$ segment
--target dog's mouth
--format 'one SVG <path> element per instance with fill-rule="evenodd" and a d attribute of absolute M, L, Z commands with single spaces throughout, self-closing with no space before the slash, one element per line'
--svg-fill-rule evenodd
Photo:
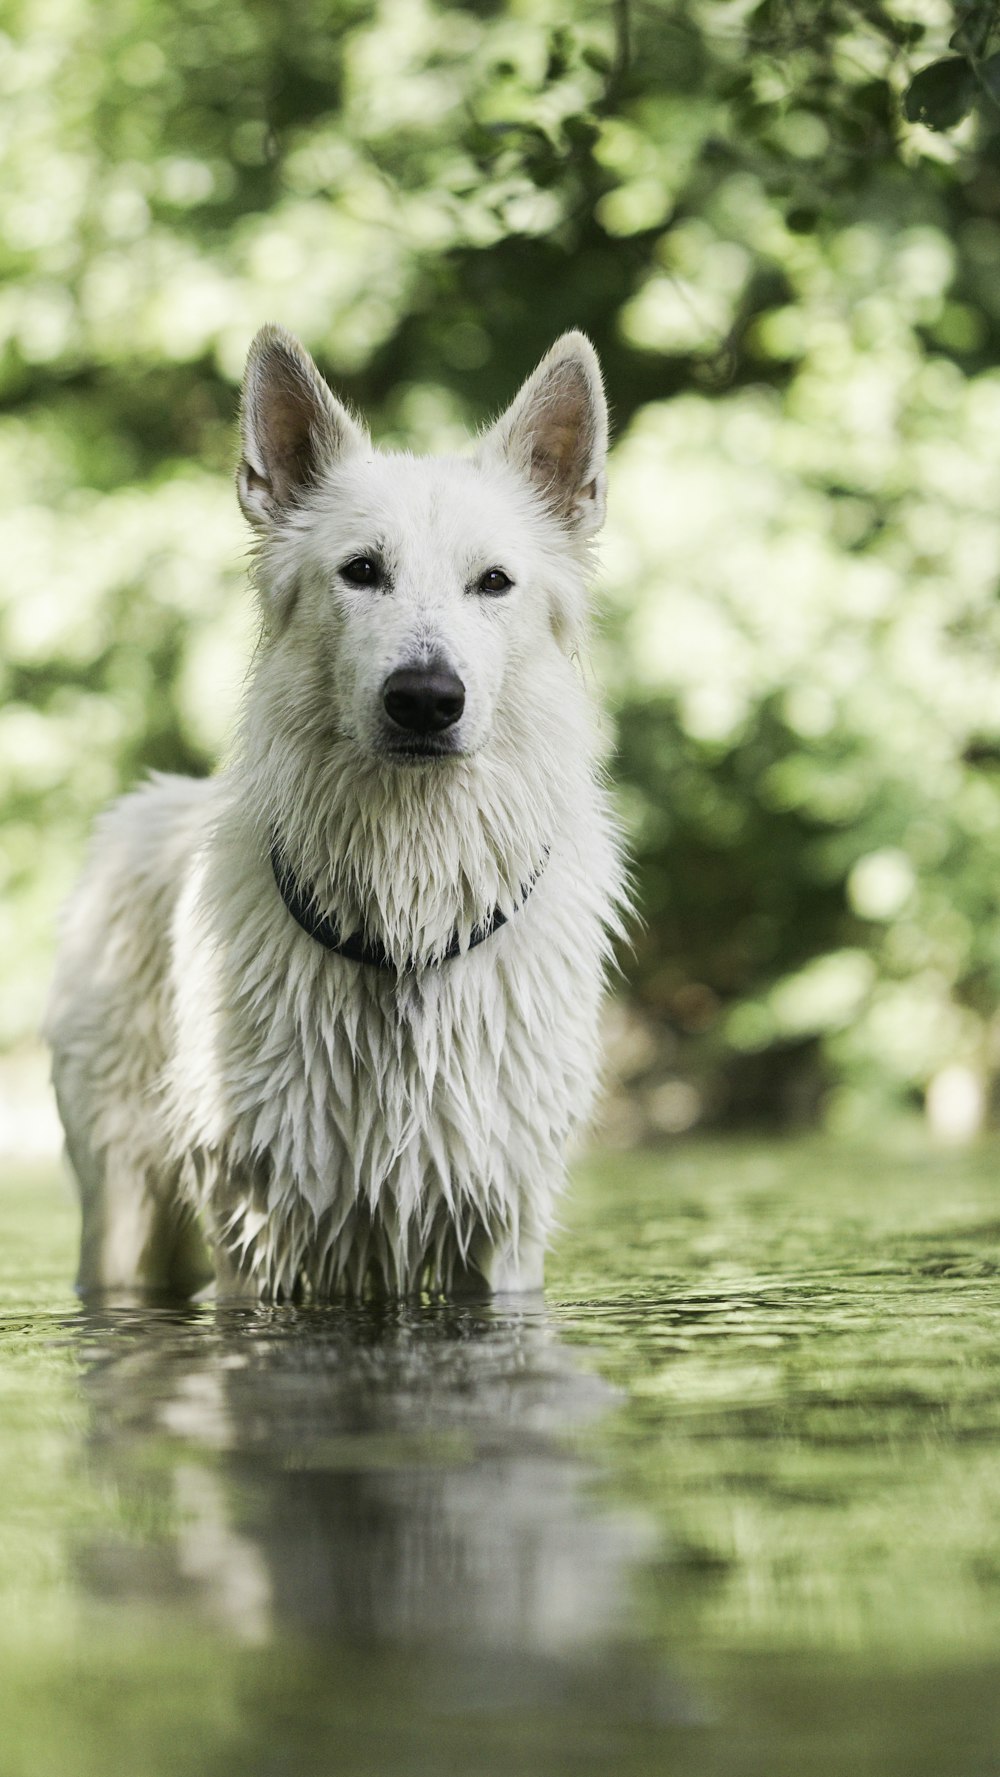
<path fill-rule="evenodd" d="M 460 756 L 464 749 L 454 741 L 434 738 L 429 736 L 419 738 L 415 737 L 408 740 L 388 743 L 384 746 L 384 752 L 390 758 L 403 764 L 419 764 Z"/>

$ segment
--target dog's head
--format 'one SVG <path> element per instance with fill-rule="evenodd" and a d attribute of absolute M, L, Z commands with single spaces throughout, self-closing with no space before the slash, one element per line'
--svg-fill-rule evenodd
<path fill-rule="evenodd" d="M 573 652 L 584 617 L 586 544 L 604 518 L 607 415 L 596 353 L 579 332 L 562 335 L 470 458 L 430 459 L 376 450 L 363 427 L 332 394 L 306 351 L 285 330 L 266 326 L 253 341 L 244 383 L 239 499 L 258 536 L 258 578 L 268 635 L 294 658 L 299 697 L 309 684 L 309 719 L 316 722 L 323 702 L 329 730 L 390 766 L 472 755 L 487 747 L 500 724 L 531 724 L 541 697 L 558 696 L 559 675 L 545 674 L 545 662 Z"/>

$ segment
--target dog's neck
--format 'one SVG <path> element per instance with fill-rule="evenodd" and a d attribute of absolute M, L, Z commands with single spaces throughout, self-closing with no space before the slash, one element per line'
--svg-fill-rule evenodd
<path fill-rule="evenodd" d="M 289 914 L 306 934 L 324 948 L 356 964 L 398 976 L 400 970 L 379 939 L 368 936 L 364 931 L 345 932 L 333 917 L 321 908 L 311 884 L 300 882 L 287 862 L 279 839 L 275 837 L 271 847 L 271 861 L 276 887 Z M 481 917 L 465 945 L 458 930 L 454 930 L 439 954 L 425 960 L 437 966 L 447 963 L 488 941 L 508 920 L 498 905 Z M 522 884 L 522 904 L 529 896 L 537 879 L 537 874 L 526 884 Z M 410 956 L 406 963 L 407 973 L 416 965 L 418 959 Z"/>
<path fill-rule="evenodd" d="M 514 916 L 566 822 L 565 790 L 545 757 L 532 747 L 524 760 L 493 753 L 406 768 L 361 757 L 350 742 L 333 741 L 318 765 L 312 740 L 289 742 L 258 755 L 246 752 L 237 765 L 240 806 L 251 811 L 261 849 L 267 857 L 277 837 L 285 863 L 297 882 L 308 885 L 311 901 L 345 934 L 359 932 L 381 949 L 394 968 L 441 958 L 453 947 L 466 949 L 474 932 L 492 919 L 498 924 Z"/>

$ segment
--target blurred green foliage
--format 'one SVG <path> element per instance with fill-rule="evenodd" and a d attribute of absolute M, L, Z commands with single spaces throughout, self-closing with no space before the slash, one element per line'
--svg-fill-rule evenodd
<path fill-rule="evenodd" d="M 673 1073 L 698 1085 L 671 1121 L 812 1109 L 830 1085 L 842 1110 L 917 1096 L 951 1063 L 988 1086 L 1000 1066 L 1000 928 L 993 914 L 1000 853 L 1000 159 L 997 5 L 976 0 L 639 0 L 446 4 L 439 0 L 5 0 L 0 64 L 0 462 L 7 506 L 0 612 L 3 1038 L 15 1041 L 37 1022 L 54 923 L 95 808 L 149 766 L 208 770 L 229 733 L 252 636 L 231 470 L 236 390 L 249 337 L 266 318 L 294 328 L 384 441 L 447 448 L 501 405 L 560 328 L 584 326 L 603 354 L 618 429 L 605 572 L 610 607 L 597 654 L 618 710 L 622 795 L 634 838 L 645 923 L 626 967 L 649 1037 L 635 1083 Z"/>

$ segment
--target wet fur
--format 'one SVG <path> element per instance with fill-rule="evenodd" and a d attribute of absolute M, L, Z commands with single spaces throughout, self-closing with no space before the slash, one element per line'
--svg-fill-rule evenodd
<path fill-rule="evenodd" d="M 623 892 L 618 844 L 602 781 L 600 726 L 575 657 L 586 630 L 589 540 L 603 515 L 604 404 L 593 351 L 578 334 L 563 337 L 471 459 L 422 459 L 376 451 L 290 336 L 269 328 L 254 342 L 244 395 L 240 499 L 255 528 L 262 635 L 233 764 L 207 782 L 160 776 L 118 802 L 100 821 L 82 879 L 66 910 L 48 1022 L 55 1086 L 84 1211 L 79 1284 L 84 1291 L 195 1290 L 214 1272 L 219 1294 L 249 1296 L 538 1288 L 570 1140 L 586 1121 L 596 1087 L 601 987 Z M 389 754 L 379 688 L 393 666 L 444 654 L 468 692 L 455 757 L 407 763 Z M 385 973 L 327 952 L 293 922 L 277 892 L 268 855 L 273 834 L 323 909 L 381 939 L 401 973 Z M 346 553 L 377 546 L 386 565 L 384 590 L 360 596 L 335 578 Z M 464 946 L 474 925 L 498 904 L 509 922 L 484 943 L 451 961 L 437 961 L 456 929 Z M 476 573 L 497 560 L 514 576 L 515 592 L 502 602 L 475 596 Z"/>

